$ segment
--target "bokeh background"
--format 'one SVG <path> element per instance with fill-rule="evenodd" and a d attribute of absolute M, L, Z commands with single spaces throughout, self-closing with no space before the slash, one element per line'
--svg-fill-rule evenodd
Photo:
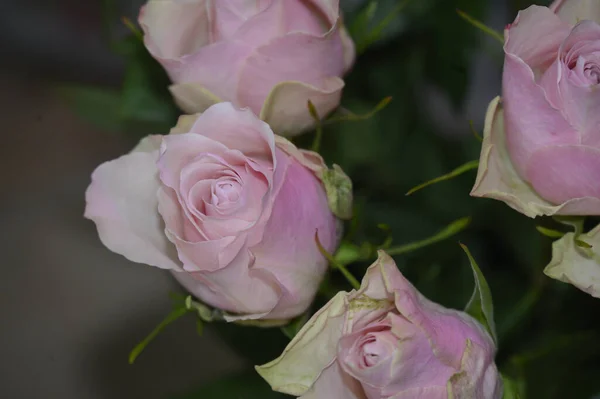
<path fill-rule="evenodd" d="M 282 332 L 219 325 L 207 327 L 200 338 L 191 317 L 182 319 L 165 330 L 132 365 L 127 364 L 128 352 L 168 313 L 172 303 L 168 293 L 180 290 L 166 272 L 132 263 L 102 247 L 92 223 L 83 219 L 84 195 L 93 168 L 128 151 L 142 135 L 166 132 L 178 115 L 166 90 L 167 78 L 120 21 L 121 15 L 135 20 L 141 1 L 23 0 L 3 3 L 0 19 L 0 105 L 4 135 L 0 150 L 2 189 L 0 199 L 0 249 L 3 271 L 0 284 L 0 398 L 75 398 L 80 399 L 161 398 L 272 398 L 263 385 L 247 373 L 255 363 L 272 359 L 286 342 Z M 474 172 L 406 197 L 407 189 L 478 157 L 480 144 L 469 129 L 469 120 L 481 132 L 487 103 L 500 92 L 502 50 L 499 44 L 458 17 L 458 8 L 499 30 L 532 1 L 506 0 L 414 0 L 384 29 L 383 38 L 360 55 L 348 79 L 343 105 L 356 112 L 367 112 L 384 97 L 393 96 L 393 103 L 374 117 L 364 122 L 348 122 L 327 128 L 322 150 L 328 163 L 339 163 L 354 180 L 358 207 L 356 242 L 383 240 L 384 234 L 376 227 L 380 222 L 391 226 L 395 244 L 426 238 L 459 217 L 470 216 L 474 220 L 469 230 L 446 242 L 396 259 L 400 268 L 425 294 L 446 306 L 463 308 L 473 289 L 472 273 L 457 243 L 459 239 L 471 248 L 490 284 L 495 301 L 500 343 L 498 365 L 532 398 L 591 398 L 600 392 L 600 316 L 600 303 L 570 286 L 549 280 L 541 273 L 550 256 L 551 241 L 535 232 L 536 223 L 557 228 L 551 220 L 529 220 L 500 203 L 469 198 Z M 341 0 L 350 31 L 357 17 L 367 4 L 367 0 Z M 380 0 L 374 20 L 379 22 L 400 2 L 396 0 Z M 367 265 L 356 265 L 356 275 Z"/>

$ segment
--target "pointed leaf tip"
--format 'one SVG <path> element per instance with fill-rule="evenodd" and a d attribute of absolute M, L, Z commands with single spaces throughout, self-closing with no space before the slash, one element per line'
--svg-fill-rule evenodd
<path fill-rule="evenodd" d="M 465 312 L 472 316 L 482 324 L 488 331 L 492 337 L 495 343 L 497 343 L 497 337 L 494 316 L 492 296 L 489 286 L 484 276 L 467 246 L 459 242 L 459 244 L 468 257 L 474 275 L 475 283 L 474 293 L 465 308 Z"/>

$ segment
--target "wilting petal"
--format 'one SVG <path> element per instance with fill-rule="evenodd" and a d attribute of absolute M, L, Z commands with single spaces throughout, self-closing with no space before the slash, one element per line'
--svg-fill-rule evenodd
<path fill-rule="evenodd" d="M 560 239 L 553 243 L 552 259 L 544 271 L 546 275 L 557 280 L 574 285 L 581 290 L 597 298 L 600 298 L 600 256 L 598 252 L 600 247 L 600 224 L 586 234 L 579 235 L 577 239 L 582 241 L 592 246 L 591 248 L 584 248 L 575 244 L 575 236 L 573 232 L 568 233 Z"/>
<path fill-rule="evenodd" d="M 320 118 L 324 118 L 339 105 L 344 85 L 344 81 L 336 77 L 325 78 L 318 86 L 294 81 L 282 82 L 276 85 L 269 94 L 260 112 L 261 119 L 267 122 L 276 133 L 288 137 L 293 137 L 314 126 L 316 122 L 309 112 L 308 107 L 308 100 L 312 102 Z"/>
<path fill-rule="evenodd" d="M 337 352 L 337 344 L 342 335 L 342 331 L 345 319 L 345 310 L 347 303 L 346 299 L 347 293 L 339 292 L 329 303 L 319 310 L 302 328 L 286 348 L 280 357 L 266 364 L 256 367 L 257 372 L 269 383 L 274 390 L 296 396 L 301 396 L 309 392 L 325 368 L 329 367 L 335 360 Z M 335 392 L 341 384 L 336 384 L 336 387 L 324 386 L 323 389 Z M 315 399 L 321 397 L 313 395 Z"/>

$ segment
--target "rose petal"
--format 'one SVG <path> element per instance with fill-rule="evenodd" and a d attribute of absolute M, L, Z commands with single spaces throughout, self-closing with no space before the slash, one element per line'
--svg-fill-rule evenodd
<path fill-rule="evenodd" d="M 234 259 L 245 244 L 245 235 L 223 237 L 219 239 L 208 240 L 197 226 L 188 226 L 191 222 L 190 218 L 181 207 L 176 195 L 172 190 L 162 187 L 158 193 L 158 210 L 165 221 L 167 238 L 177 247 L 178 257 L 184 265 L 184 269 L 190 271 L 213 271 L 221 269 L 226 266 Z"/>
<path fill-rule="evenodd" d="M 493 357 L 489 353 L 487 349 L 468 339 L 461 363 L 461 370 L 449 380 L 449 384 L 453 397 L 460 398 L 498 399 L 502 397 L 502 378 L 500 378 Z"/>
<path fill-rule="evenodd" d="M 322 37 L 318 37 L 301 33 L 291 33 L 274 39 L 268 43 L 255 49 L 253 53 L 246 61 L 240 73 L 240 81 L 237 98 L 239 103 L 250 107 L 256 112 L 261 109 L 269 94 L 281 82 L 293 81 L 300 82 L 316 87 L 322 91 L 331 92 L 333 88 L 332 83 L 324 78 L 341 76 L 344 71 L 344 51 L 337 27 Z M 309 99 L 305 98 L 304 103 Z"/>
<path fill-rule="evenodd" d="M 143 263 L 166 269 L 180 270 L 181 267 L 176 255 L 175 248 L 168 240 L 164 233 L 164 224 L 158 212 L 157 192 L 160 186 L 156 164 L 161 136 L 148 136 L 129 154 L 99 166 L 92 175 L 92 182 L 86 192 L 86 207 L 84 216 L 95 222 L 102 242 L 112 251 L 120 254 L 134 262 Z"/>
<path fill-rule="evenodd" d="M 571 200 L 557 206 L 543 199 L 518 175 L 513 166 L 506 147 L 504 132 L 504 114 L 499 97 L 491 102 L 487 110 L 484 132 L 484 140 L 482 145 L 479 169 L 475 184 L 471 192 L 471 196 L 493 198 L 504 202 L 511 207 L 527 216 L 532 217 L 544 215 L 586 215 L 590 210 L 597 209 L 600 205 L 600 201 L 596 198 L 584 198 Z"/>
<path fill-rule="evenodd" d="M 591 20 L 600 23 L 600 3 L 596 0 L 556 0 L 549 8 L 554 12 L 564 21 L 572 25 L 578 24 L 581 20 Z"/>
<path fill-rule="evenodd" d="M 592 246 L 592 248 L 582 248 L 576 245 L 575 240 L 575 234 L 572 232 L 566 234 L 561 238 L 553 243 L 552 258 L 551 262 L 544 268 L 544 273 L 550 277 L 563 282 L 571 284 L 594 297 L 600 298 L 600 257 L 598 254 L 598 248 L 600 248 L 600 224 L 587 233 L 576 237 L 580 240 Z"/>
<path fill-rule="evenodd" d="M 337 77 L 331 77 L 323 80 L 318 86 L 296 81 L 285 81 L 275 85 L 264 102 L 260 114 L 261 119 L 267 122 L 276 133 L 288 137 L 293 137 L 315 126 L 315 121 L 308 111 L 308 100 L 312 102 L 320 118 L 324 118 L 339 105 L 344 84 L 343 80 Z"/>
<path fill-rule="evenodd" d="M 565 144 L 576 144 L 579 140 L 579 136 L 576 130 L 569 124 L 558 110 L 552 107 L 546 98 L 544 91 L 534 80 L 533 72 L 523 61 L 511 54 L 506 54 L 503 79 L 503 89 L 505 112 L 506 138 L 510 156 L 517 170 L 523 177 L 529 157 L 536 149 L 543 146 Z"/>
<path fill-rule="evenodd" d="M 359 382 L 348 375 L 343 371 L 337 362 L 335 362 L 323 370 L 321 374 L 312 387 L 298 399 L 322 399 L 326 398 L 331 399 L 367 399 Z"/>
<path fill-rule="evenodd" d="M 596 84 L 592 85 L 584 85 L 569 76 L 574 73 L 563 63 L 571 61 L 566 57 L 575 59 L 600 50 L 600 25 L 590 21 L 584 21 L 576 26 L 565 40 L 560 50 L 561 56 L 564 60 L 561 64 L 561 72 L 558 87 L 561 97 L 561 107 L 571 125 L 579 132 L 579 143 L 586 144 L 600 144 L 600 139 L 598 133 L 600 129 L 600 115 L 597 111 L 600 106 L 600 93 Z"/>
<path fill-rule="evenodd" d="M 223 101 L 223 100 L 206 88 L 200 83 L 194 82 L 189 83 L 180 83 L 169 86 L 169 89 L 176 103 L 184 112 L 191 113 L 196 113 L 203 112 L 208 108 L 213 105 Z M 176 130 L 175 133 L 181 133 L 180 131 Z M 190 132 L 187 129 L 185 133 Z"/>
<path fill-rule="evenodd" d="M 218 270 L 209 272 L 191 272 L 188 276 L 178 275 L 178 280 L 185 283 L 186 289 L 206 303 L 225 311 L 235 312 L 244 315 L 243 319 L 260 318 L 267 314 L 274 308 L 281 296 L 281 291 L 278 285 L 274 282 L 270 273 L 259 269 L 253 269 L 254 259 L 251 253 L 246 250 L 241 250 L 226 266 Z"/>
<path fill-rule="evenodd" d="M 269 314 L 269 318 L 291 318 L 305 311 L 312 301 L 329 263 L 319 251 L 315 241 L 315 233 L 318 233 L 321 244 L 329 252 L 334 252 L 338 244 L 337 225 L 335 218 L 329 209 L 326 196 L 321 184 L 311 171 L 293 160 L 288 168 L 284 183 L 277 194 L 269 220 L 266 225 L 262 239 L 258 245 L 250 248 L 256 259 L 254 268 L 263 268 L 271 271 L 288 292 L 289 298 L 284 297 L 281 304 Z"/>
<path fill-rule="evenodd" d="M 225 146 L 239 151 L 252 160 L 263 162 L 270 167 L 275 168 L 274 154 L 275 150 L 275 140 L 274 135 L 269 125 L 260 120 L 249 109 L 237 109 L 230 103 L 222 103 L 212 106 L 200 115 L 190 131 L 221 143 Z"/>
<path fill-rule="evenodd" d="M 306 323 L 286 348 L 280 357 L 266 364 L 256 367 L 257 371 L 270 385 L 276 391 L 296 396 L 300 396 L 310 392 L 311 387 L 316 384 L 312 391 L 313 398 L 321 397 L 315 395 L 315 389 L 319 387 L 316 383 L 323 370 L 335 362 L 337 351 L 337 343 L 341 337 L 345 316 L 346 301 L 347 293 L 339 292 Z M 324 378 L 321 385 L 333 380 Z M 338 370 L 334 370 L 334 377 Z M 327 385 L 323 389 L 328 390 Z M 334 386 L 339 387 L 340 383 Z"/>
<path fill-rule="evenodd" d="M 159 0 L 150 0 L 140 9 L 139 23 L 145 33 L 144 40 L 146 46 L 153 56 L 159 59 L 175 59 L 191 53 L 208 44 L 210 39 L 208 5 L 206 0 L 169 1 Z"/>
<path fill-rule="evenodd" d="M 559 146 L 542 148 L 532 155 L 527 168 L 527 177 L 536 192 L 542 197 L 555 204 L 561 204 L 573 198 L 596 197 L 600 202 L 600 186 L 597 181 L 600 176 L 600 150 L 592 147 L 577 145 Z M 587 208 L 588 215 L 600 215 L 600 206 L 594 209 Z"/>
<path fill-rule="evenodd" d="M 448 391 L 446 387 L 434 386 L 430 387 L 427 387 L 411 389 L 397 394 L 393 396 L 389 397 L 389 399 L 444 399 L 453 398 L 448 395 Z M 461 399 L 463 397 L 455 397 Z"/>
<path fill-rule="evenodd" d="M 226 152 L 229 149 L 221 143 L 200 135 L 187 133 L 181 134 L 165 136 L 161 147 L 161 151 L 159 159 L 157 163 L 162 183 L 178 192 L 180 184 L 180 175 L 183 168 L 201 154 L 206 153 L 218 155 Z"/>
<path fill-rule="evenodd" d="M 379 251 L 379 260 L 375 265 L 379 271 L 386 286 L 386 290 L 394 295 L 396 308 L 400 314 L 417 327 L 427 336 L 437 359 L 447 365 L 459 370 L 462 356 L 464 351 L 467 338 L 484 347 L 489 355 L 493 358 L 495 348 L 492 339 L 479 323 L 463 312 L 445 308 L 433 302 L 421 295 L 399 271 L 392 258 L 383 251 Z"/>
<path fill-rule="evenodd" d="M 570 32 L 571 28 L 568 24 L 563 22 L 553 13 L 548 8 L 534 5 L 533 5 L 519 12 L 514 22 L 509 26 L 505 32 L 505 52 L 514 56 L 525 62 L 533 70 L 540 69 L 546 69 L 556 58 L 558 51 L 560 45 Z"/>

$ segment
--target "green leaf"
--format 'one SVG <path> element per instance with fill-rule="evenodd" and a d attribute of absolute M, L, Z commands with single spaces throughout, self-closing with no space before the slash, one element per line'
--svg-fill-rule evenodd
<path fill-rule="evenodd" d="M 160 332 L 165 328 L 187 313 L 189 309 L 183 308 L 174 309 L 159 325 L 155 327 L 149 335 L 137 345 L 133 349 L 130 353 L 129 358 L 129 364 L 133 364 L 137 358 L 141 353 L 150 343 L 153 339 L 157 337 Z"/>
<path fill-rule="evenodd" d="M 352 25 L 351 30 L 354 39 L 357 54 L 361 54 L 373 44 L 383 38 L 384 31 L 395 19 L 411 0 L 400 1 L 395 7 L 387 12 L 382 20 L 378 22 L 371 28 L 369 28 L 375 18 L 378 7 L 378 2 L 374 0 L 368 4 L 364 11 L 360 13 L 355 21 Z"/>
<path fill-rule="evenodd" d="M 192 393 L 172 398 L 174 399 L 284 399 L 289 397 L 273 391 L 270 387 L 254 370 L 242 373 L 233 375 L 219 379 L 204 386 Z"/>
<path fill-rule="evenodd" d="M 502 375 L 503 385 L 503 394 L 502 399 L 525 399 L 523 395 L 521 394 L 522 390 L 520 387 L 524 385 L 524 381 L 518 381 L 509 377 Z"/>
<path fill-rule="evenodd" d="M 436 183 L 452 179 L 464 173 L 474 169 L 477 169 L 479 165 L 479 160 L 474 160 L 466 163 L 460 166 L 448 173 L 423 183 L 409 190 L 406 194 L 407 196 L 412 194 L 424 188 Z"/>
<path fill-rule="evenodd" d="M 73 108 L 77 114 L 85 120 L 104 130 L 118 132 L 123 130 L 123 122 L 120 112 L 121 95 L 118 90 L 99 88 L 100 87 L 79 86 L 72 85 L 57 88 L 59 95 L 63 97 Z"/>
<path fill-rule="evenodd" d="M 466 307 L 465 312 L 471 315 L 483 325 L 490 333 L 496 343 L 497 343 L 497 337 L 494 316 L 492 297 L 489 286 L 484 276 L 469 250 L 462 242 L 460 245 L 465 252 L 469 260 L 473 273 L 475 281 L 475 288 L 473 294 Z"/>

